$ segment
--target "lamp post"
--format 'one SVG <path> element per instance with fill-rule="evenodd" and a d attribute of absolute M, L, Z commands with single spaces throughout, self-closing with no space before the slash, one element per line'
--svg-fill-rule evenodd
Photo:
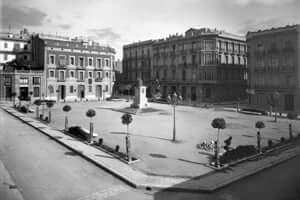
<path fill-rule="evenodd" d="M 175 91 L 172 95 L 168 95 L 167 99 L 169 104 L 172 105 L 173 109 L 173 139 L 172 139 L 174 143 L 176 140 L 176 109 L 175 111 L 176 106 L 182 99 L 182 97 L 181 96 L 176 94 L 176 93 Z"/>

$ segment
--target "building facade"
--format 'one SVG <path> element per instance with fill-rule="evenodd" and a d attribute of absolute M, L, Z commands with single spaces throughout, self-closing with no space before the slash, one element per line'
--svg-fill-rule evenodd
<path fill-rule="evenodd" d="M 19 54 L 24 54 L 29 48 L 28 43 L 30 36 L 26 29 L 23 30 L 19 33 L 1 32 L 0 35 L 0 70 L 3 68 L 4 64 L 12 61 L 18 57 L 16 56 L 23 56 L 23 60 L 24 58 L 29 60 L 30 58 L 25 56 L 29 56 L 28 54 L 22 55 Z"/>
<path fill-rule="evenodd" d="M 33 102 L 34 100 L 39 99 L 42 97 L 42 91 L 45 86 L 43 84 L 44 75 L 43 71 L 39 70 L 18 70 L 14 68 L 10 68 L 4 67 L 4 71 L 0 71 L 0 100 L 4 100 L 9 101 L 14 99 L 12 98 L 19 99 L 25 101 L 29 100 L 29 99 Z"/>
<path fill-rule="evenodd" d="M 31 34 L 29 38 L 23 41 L 23 47 L 13 51 L 15 53 L 13 59 L 6 63 L 4 68 L 1 72 L 0 98 L 9 100 L 14 92 L 18 96 L 28 96 L 32 93 L 35 98 L 39 93 L 39 98 L 49 99 L 59 101 L 92 100 L 102 100 L 111 96 L 115 79 L 115 75 L 113 67 L 115 51 L 112 47 L 101 46 L 97 43 L 77 38 L 73 39 L 66 37 L 54 35 L 36 34 Z M 40 77 L 39 89 L 37 89 L 37 77 Z"/>
<path fill-rule="evenodd" d="M 44 71 L 45 81 L 44 85 L 46 86 L 43 91 L 45 98 L 59 101 L 62 100 L 70 101 L 77 100 L 102 100 L 111 96 L 115 77 L 113 69 L 115 50 L 109 47 L 105 47 L 91 41 L 86 41 L 79 39 L 71 39 L 64 37 L 45 35 L 40 34 L 32 37 L 32 53 L 34 65 L 43 67 Z"/>
<path fill-rule="evenodd" d="M 253 91 L 252 95 L 250 95 L 250 102 L 252 106 L 265 110 L 275 103 L 276 111 L 283 112 L 295 111 L 300 112 L 300 44 L 300 25 L 292 25 L 294 26 L 289 26 L 254 32 L 249 32 L 247 35 L 247 40 L 249 60 L 248 66 L 249 70 L 249 86 Z M 278 98 L 274 98 L 274 94 L 277 94 Z"/>
<path fill-rule="evenodd" d="M 123 84 L 132 85 L 131 90 L 131 94 L 133 94 L 133 86 L 137 81 L 138 79 L 142 79 L 144 83 L 147 87 L 147 95 L 149 98 L 151 91 L 150 92 L 151 86 L 151 84 L 153 80 L 153 67 L 152 63 L 153 59 L 153 53 L 152 55 L 153 45 L 154 41 L 150 40 L 147 40 L 149 41 L 145 41 L 131 44 L 123 46 L 123 65 L 122 63 L 123 71 Z"/>
<path fill-rule="evenodd" d="M 174 35 L 164 39 L 147 41 L 124 46 L 123 51 L 123 66 L 125 79 L 129 82 L 134 82 L 140 77 L 150 89 L 154 82 L 159 81 L 160 89 L 163 97 L 175 91 L 181 94 L 185 102 L 189 103 L 208 102 L 229 101 L 246 98 L 245 92 L 247 81 L 247 72 L 246 65 L 247 61 L 246 54 L 246 47 L 245 38 L 221 31 L 204 28 L 202 29 L 190 29 L 185 32 L 185 35 Z"/>

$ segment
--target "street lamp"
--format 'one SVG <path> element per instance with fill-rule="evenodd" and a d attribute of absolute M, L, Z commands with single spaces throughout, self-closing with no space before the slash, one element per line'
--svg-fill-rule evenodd
<path fill-rule="evenodd" d="M 172 138 L 173 142 L 176 141 L 176 115 L 175 108 L 176 106 L 179 102 L 180 100 L 181 102 L 182 98 L 181 96 L 176 94 L 176 93 L 175 91 L 172 95 L 168 95 L 167 99 L 169 104 L 173 106 L 173 140 Z"/>

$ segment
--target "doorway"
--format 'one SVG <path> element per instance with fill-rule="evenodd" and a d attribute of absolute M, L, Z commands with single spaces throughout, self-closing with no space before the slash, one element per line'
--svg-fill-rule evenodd
<path fill-rule="evenodd" d="M 96 97 L 99 99 L 103 98 L 102 97 L 102 85 L 97 85 L 96 88 Z"/>
<path fill-rule="evenodd" d="M 63 99 L 64 101 L 65 97 L 65 86 L 64 85 L 60 85 L 59 88 L 59 99 Z"/>
<path fill-rule="evenodd" d="M 78 97 L 81 99 L 85 98 L 85 86 L 83 85 L 79 85 L 78 88 Z"/>
<path fill-rule="evenodd" d="M 24 101 L 28 99 L 28 87 L 20 87 L 20 100 Z"/>

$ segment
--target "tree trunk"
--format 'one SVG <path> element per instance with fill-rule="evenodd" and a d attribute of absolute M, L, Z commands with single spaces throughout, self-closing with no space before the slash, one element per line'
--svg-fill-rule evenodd
<path fill-rule="evenodd" d="M 48 120 L 49 124 L 51 121 L 51 109 L 49 107 Z"/>
<path fill-rule="evenodd" d="M 126 154 L 127 152 L 128 162 L 132 161 L 131 160 L 131 148 L 130 135 L 128 131 L 128 124 L 127 127 L 127 134 L 125 138 L 126 142 Z"/>
<path fill-rule="evenodd" d="M 220 129 L 218 129 L 217 141 L 216 148 L 216 167 L 219 167 L 220 163 L 219 158 L 219 149 L 220 151 L 219 146 L 219 137 Z"/>
<path fill-rule="evenodd" d="M 68 131 L 68 118 L 66 113 L 65 118 L 65 131 Z"/>
<path fill-rule="evenodd" d="M 175 105 L 173 105 L 173 141 L 176 141 L 176 116 Z"/>
<path fill-rule="evenodd" d="M 275 120 L 273 121 L 277 122 L 277 113 L 274 108 L 275 116 Z"/>
<path fill-rule="evenodd" d="M 92 141 L 93 135 L 93 124 L 94 123 L 90 122 L 90 132 L 89 143 L 93 142 Z"/>
<path fill-rule="evenodd" d="M 258 131 L 257 134 L 257 148 L 259 153 L 261 153 L 261 140 L 260 131 Z"/>
<path fill-rule="evenodd" d="M 289 123 L 289 138 L 292 139 L 293 138 L 292 129 L 292 123 Z"/>
<path fill-rule="evenodd" d="M 36 118 L 39 119 L 39 106 L 36 106 Z"/>

